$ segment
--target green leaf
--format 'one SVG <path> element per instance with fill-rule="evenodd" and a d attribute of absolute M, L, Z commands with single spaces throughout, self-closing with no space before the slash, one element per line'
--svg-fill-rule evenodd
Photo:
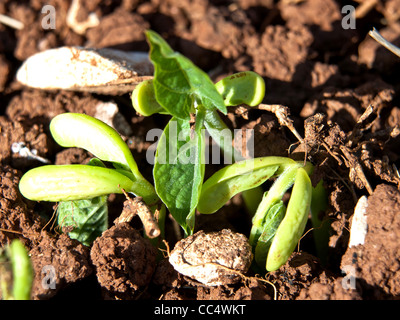
<path fill-rule="evenodd" d="M 100 196 L 88 200 L 66 201 L 60 202 L 57 209 L 58 220 L 58 224 L 61 228 L 72 227 L 72 231 L 68 232 L 70 238 L 75 239 L 87 246 L 91 246 L 94 240 L 99 236 L 108 228 L 108 217 L 107 196 Z"/>
<path fill-rule="evenodd" d="M 146 35 L 150 45 L 150 58 L 154 65 L 155 69 L 153 84 L 156 98 L 159 104 L 173 116 L 180 119 L 189 119 L 195 102 L 207 109 L 217 109 L 226 114 L 227 112 L 223 99 L 206 73 L 193 64 L 190 60 L 179 53 L 173 51 L 166 41 L 158 33 L 148 30 Z"/>
<path fill-rule="evenodd" d="M 260 204 L 260 210 L 266 211 L 266 216 L 265 220 L 263 224 L 261 235 L 258 239 L 257 244 L 255 250 L 255 261 L 259 266 L 264 267 L 266 262 L 267 255 L 273 239 L 280 224 L 284 217 L 286 211 L 286 207 L 281 200 L 270 206 L 267 204 L 268 207 L 264 207 L 264 203 L 262 201 Z M 265 198 L 266 193 L 263 198 Z"/>
<path fill-rule="evenodd" d="M 180 224 L 187 234 L 192 234 L 194 226 L 194 214 L 198 201 L 204 176 L 205 163 L 204 162 L 204 137 L 201 130 L 203 128 L 204 112 L 198 112 L 196 117 L 195 130 L 191 132 L 189 120 L 184 120 L 174 117 L 170 121 L 164 130 L 157 148 L 154 169 L 154 178 L 156 191 L 160 198 L 165 204 L 176 221 Z"/>

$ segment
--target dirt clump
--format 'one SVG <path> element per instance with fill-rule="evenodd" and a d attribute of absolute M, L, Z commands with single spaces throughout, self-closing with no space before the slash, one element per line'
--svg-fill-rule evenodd
<path fill-rule="evenodd" d="M 247 281 L 240 282 L 239 285 L 227 286 L 208 287 L 200 286 L 197 289 L 197 300 L 271 300 L 273 296 L 269 294 L 271 287 L 267 288 L 270 285 L 264 284 L 255 278 L 249 278 L 249 280 Z"/>
<path fill-rule="evenodd" d="M 3 246 L 10 243 L 12 239 L 19 237 L 25 246 L 30 247 L 32 246 L 31 240 L 34 241 L 39 237 L 40 231 L 43 226 L 43 220 L 31 210 L 29 210 L 27 205 L 23 201 L 18 189 L 18 184 L 21 174 L 21 172 L 7 165 L 0 167 L 0 226 L 1 230 L 0 235 L 0 245 Z"/>
<path fill-rule="evenodd" d="M 32 298 L 36 300 L 48 299 L 56 295 L 62 289 L 68 285 L 74 283 L 87 277 L 92 273 L 93 269 L 90 261 L 89 252 L 89 248 L 81 244 L 79 241 L 69 238 L 68 235 L 62 234 L 58 237 L 54 237 L 45 231 L 41 232 L 42 237 L 29 253 L 30 254 L 35 274 L 32 292 Z"/>
<path fill-rule="evenodd" d="M 148 285 L 154 272 L 156 264 L 156 250 L 149 240 L 143 238 L 138 231 L 133 228 L 127 223 L 122 223 L 114 226 L 103 232 L 102 236 L 95 240 L 91 249 L 90 256 L 93 264 L 95 268 L 98 281 L 102 288 L 105 299 L 121 299 L 130 300 L 135 299 L 140 292 L 140 289 Z"/>
<path fill-rule="evenodd" d="M 117 49 L 131 51 L 129 50 L 144 51 L 148 47 L 145 41 L 144 31 L 149 29 L 149 24 L 140 15 L 127 12 L 124 8 L 120 9 L 104 17 L 101 24 L 94 28 L 87 30 L 88 46 L 98 48 L 111 47 Z"/>
<path fill-rule="evenodd" d="M 317 282 L 312 284 L 306 288 L 301 291 L 297 299 L 298 300 L 361 300 L 362 298 L 357 291 L 346 287 L 346 283 L 347 279 L 340 277 L 326 284 Z"/>
<path fill-rule="evenodd" d="M 368 228 L 364 244 L 362 244 L 348 248 L 342 259 L 341 268 L 352 267 L 357 290 L 364 298 L 379 299 L 398 299 L 400 296 L 400 235 L 400 192 L 392 185 L 381 184 L 376 187 L 373 194 L 368 199 L 368 206 L 366 211 Z"/>
<path fill-rule="evenodd" d="M 277 289 L 278 299 L 281 300 L 293 300 L 299 297 L 301 291 L 307 288 L 314 283 L 329 284 L 332 280 L 332 276 L 322 268 L 318 259 L 310 254 L 305 252 L 294 252 L 285 264 L 279 270 L 268 273 L 267 280 L 271 281 Z"/>

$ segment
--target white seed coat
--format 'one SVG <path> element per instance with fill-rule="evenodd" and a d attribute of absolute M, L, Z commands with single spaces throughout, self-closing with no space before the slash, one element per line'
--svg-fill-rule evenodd
<path fill-rule="evenodd" d="M 358 201 L 354 211 L 350 232 L 349 248 L 353 246 L 356 246 L 360 244 L 363 245 L 364 243 L 368 228 L 366 211 L 368 206 L 368 200 L 366 196 L 362 196 Z"/>
<path fill-rule="evenodd" d="M 143 52 L 126 52 L 110 49 L 94 49 L 79 47 L 61 47 L 54 49 L 50 49 L 36 54 L 28 58 L 19 69 L 16 77 L 18 81 L 26 86 L 43 89 L 52 89 L 87 90 L 93 87 L 106 86 L 112 84 L 118 85 L 136 78 L 144 76 L 149 78 L 153 73 L 153 66 L 148 58 L 148 54 Z"/>

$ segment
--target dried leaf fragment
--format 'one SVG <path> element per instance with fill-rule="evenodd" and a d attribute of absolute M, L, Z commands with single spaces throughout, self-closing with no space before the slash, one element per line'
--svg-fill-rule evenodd
<path fill-rule="evenodd" d="M 83 91 L 91 91 L 100 93 L 117 94 L 129 92 L 139 83 L 144 80 L 152 78 L 153 70 L 153 66 L 148 58 L 148 54 L 143 52 L 125 52 L 108 48 L 100 49 L 77 47 L 66 47 L 51 49 L 36 54 L 28 58 L 19 69 L 17 73 L 17 80 L 24 85 L 35 88 L 44 89 L 59 89 Z"/>

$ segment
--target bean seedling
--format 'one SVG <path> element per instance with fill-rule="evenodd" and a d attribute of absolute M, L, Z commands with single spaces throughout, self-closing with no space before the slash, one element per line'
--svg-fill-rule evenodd
<path fill-rule="evenodd" d="M 172 116 L 158 142 L 153 171 L 154 187 L 141 175 L 129 149 L 116 131 L 100 121 L 89 116 L 77 114 L 62 114 L 52 120 L 50 127 L 54 139 L 63 147 L 82 147 L 98 157 L 87 165 L 42 166 L 27 172 L 20 181 L 20 189 L 23 195 L 34 200 L 61 201 L 78 201 L 78 206 L 71 211 L 95 207 L 95 202 L 101 209 L 105 204 L 104 195 L 112 193 L 130 192 L 143 198 L 144 202 L 151 207 L 160 199 L 187 235 L 192 235 L 194 228 L 195 209 L 204 214 L 216 213 L 232 196 L 241 192 L 248 195 L 259 193 L 261 185 L 270 178 L 276 179 L 269 191 L 264 193 L 255 213 L 249 239 L 254 251 L 256 263 L 269 271 L 278 269 L 288 258 L 298 242 L 304 230 L 310 207 L 312 191 L 309 175 L 313 166 L 282 157 L 265 157 L 245 160 L 232 145 L 233 135 L 217 112 L 227 114 L 227 107 L 241 105 L 256 106 L 262 102 L 265 92 L 264 80 L 254 72 L 240 72 L 213 84 L 208 75 L 197 67 L 187 58 L 173 50 L 161 36 L 152 31 L 147 31 L 146 35 L 150 45 L 150 59 L 154 66 L 154 78 L 141 83 L 132 91 L 132 105 L 138 113 L 148 116 L 158 113 Z M 235 163 L 223 168 L 204 182 L 205 162 L 205 138 L 202 129 L 207 129 L 213 139 Z M 287 209 L 282 200 L 283 196 L 293 186 Z M 113 168 L 107 168 L 100 160 L 112 163 Z M 91 210 L 85 214 L 95 216 Z M 90 203 L 82 203 L 85 198 Z"/>
<path fill-rule="evenodd" d="M 147 36 L 150 43 L 150 57 L 155 67 L 154 79 L 146 81 L 135 88 L 132 95 L 132 103 L 137 112 L 147 116 L 155 113 L 170 114 L 172 118 L 166 127 L 157 148 L 154 170 L 155 189 L 158 195 L 187 234 L 191 234 L 194 226 L 194 212 L 196 208 L 201 213 L 208 214 L 216 212 L 233 196 L 240 192 L 251 192 L 271 177 L 277 178 L 269 191 L 265 193 L 253 218 L 253 225 L 250 235 L 250 244 L 254 247 L 256 263 L 269 271 L 275 270 L 284 264 L 294 249 L 304 231 L 310 207 L 312 190 L 309 175 L 313 169 L 309 163 L 305 166 L 288 158 L 276 157 L 259 158 L 239 161 L 218 171 L 203 184 L 204 166 L 202 159 L 204 152 L 204 137 L 199 133 L 201 128 L 206 128 L 217 143 L 235 160 L 241 158 L 232 147 L 222 143 L 225 138 L 221 133 L 226 133 L 227 127 L 217 112 L 227 113 L 226 107 L 241 105 L 256 106 L 262 102 L 265 92 L 264 80 L 254 72 L 242 72 L 223 79 L 212 87 L 208 76 L 199 70 L 184 57 L 173 51 L 161 37 L 152 31 L 148 31 Z M 187 137 L 183 141 L 171 136 L 170 127 L 175 124 L 178 133 L 190 131 L 190 113 L 195 113 L 194 138 Z M 286 210 L 281 199 L 293 184 L 292 194 Z M 189 152 L 192 161 L 184 162 L 181 154 Z M 171 145 L 176 146 L 178 151 L 171 157 Z M 232 134 L 227 138 L 232 142 Z"/>
<path fill-rule="evenodd" d="M 111 127 L 99 120 L 84 114 L 66 113 L 57 116 L 50 122 L 50 130 L 56 142 L 65 147 L 77 147 L 85 149 L 97 157 L 85 165 L 47 165 L 35 168 L 24 174 L 19 183 L 19 189 L 24 196 L 32 200 L 61 202 L 58 206 L 58 220 L 60 226 L 70 225 L 76 223 L 79 227 L 70 236 L 75 238 L 88 245 L 107 228 L 107 211 L 106 194 L 130 192 L 143 198 L 144 202 L 154 209 L 158 201 L 158 197 L 152 185 L 142 175 L 139 171 L 136 163 L 128 147 L 117 132 Z M 112 162 L 113 168 L 107 168 L 102 161 Z"/>

